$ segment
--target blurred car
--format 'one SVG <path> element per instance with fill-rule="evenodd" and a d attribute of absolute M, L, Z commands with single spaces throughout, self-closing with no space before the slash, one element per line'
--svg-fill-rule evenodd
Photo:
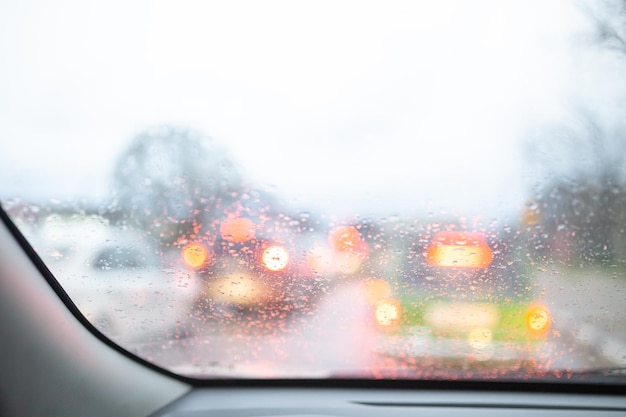
<path fill-rule="evenodd" d="M 276 415 L 336 415 L 349 413 L 353 415 L 420 415 L 426 412 L 459 416 L 486 409 L 502 414 L 555 415 L 566 412 L 570 415 L 622 415 L 626 407 L 623 392 L 623 374 L 616 372 L 600 373 L 597 377 L 581 374 L 576 385 L 553 379 L 544 379 L 515 384 L 498 381 L 464 381 L 451 379 L 444 381 L 380 381 L 380 377 L 367 379 L 319 380 L 296 378 L 285 380 L 221 379 L 208 386 L 205 380 L 182 377 L 149 364 L 102 337 L 97 337 L 87 330 L 71 308 L 68 297 L 60 297 L 48 283 L 41 267 L 34 261 L 32 248 L 19 246 L 22 241 L 0 207 L 0 295 L 2 311 L 0 326 L 6 335 L 0 355 L 0 363 L 5 372 L 0 392 L 3 416 L 47 415 L 160 416 L 180 416 L 199 413 L 214 414 L 247 415 L 270 412 Z M 69 391 L 82 395 L 67 395 Z"/>
<path fill-rule="evenodd" d="M 263 225 L 247 217 L 228 217 L 219 222 L 218 232 L 215 239 L 196 240 L 185 242 L 181 249 L 181 257 L 185 265 L 196 273 L 201 282 L 196 298 L 197 307 L 210 318 L 223 318 L 224 314 L 243 311 L 247 314 L 261 313 L 266 319 L 281 318 L 308 307 L 319 294 L 321 289 L 320 283 L 306 263 L 306 249 L 302 244 L 307 240 L 290 227 L 266 221 Z"/>
<path fill-rule="evenodd" d="M 185 311 L 191 304 L 197 289 L 197 282 L 192 271 L 160 264 L 160 258 L 150 251 L 150 240 L 134 232 L 111 227 L 105 220 L 96 216 L 84 218 L 69 219 L 50 218 L 37 238 L 41 245 L 47 249 L 40 254 L 82 314 L 102 332 L 114 340 L 130 341 L 158 336 L 174 336 L 186 323 Z"/>
<path fill-rule="evenodd" d="M 505 362 L 511 368 L 536 366 L 543 343 L 548 336 L 552 321 L 550 310 L 535 302 L 523 275 L 516 273 L 513 265 L 498 269 L 501 259 L 491 250 L 486 234 L 475 232 L 444 231 L 435 234 L 424 253 L 427 266 L 411 285 L 400 285 L 380 279 L 367 279 L 363 283 L 368 301 L 372 306 L 372 320 L 385 337 L 377 349 L 381 354 L 415 363 L 433 360 L 446 367 L 454 365 L 480 367 L 482 363 Z"/>
<path fill-rule="evenodd" d="M 626 101 L 626 3 L 622 0 L 534 2 L 130 2 L 20 2 L 1 2 L 0 131 L 0 203 L 9 213 L 0 208 L 0 416 L 196 417 L 201 416 L 412 416 L 437 415 L 614 416 L 626 414 L 626 134 L 624 112 Z M 191 338 L 168 337 L 167 332 L 129 344 L 107 338 L 81 315 L 96 301 L 122 315 L 138 309 L 121 324 L 132 338 L 136 326 L 203 312 L 195 302 L 210 303 L 238 319 Z M 55 240 L 41 246 L 23 236 L 11 221 L 14 200 L 39 218 L 41 206 L 72 218 L 95 212 L 120 228 L 111 236 L 86 226 L 67 251 Z M 528 264 L 561 330 L 546 374 L 491 362 L 500 353 L 525 345 L 537 346 L 556 332 L 526 338 L 524 325 L 541 332 L 550 316 L 529 308 L 535 299 L 518 285 Z M 436 222 L 460 212 L 471 214 L 458 231 L 489 221 L 489 229 L 514 225 L 523 201 L 536 201 L 525 236 L 518 240 L 518 259 L 497 253 L 500 237 L 438 239 Z M 350 215 L 349 227 L 319 239 L 320 251 L 312 253 L 284 211 L 261 196 L 251 212 L 233 206 L 246 199 L 246 184 L 276 192 L 276 199 L 322 220 L 323 229 Z M 315 293 L 318 280 L 329 296 L 303 320 L 266 332 L 272 313 L 288 312 L 293 302 Z M 224 223 L 231 215 L 254 222 L 254 237 L 243 221 L 241 240 Z M 127 285 L 131 294 L 148 289 L 149 303 L 125 300 L 113 290 Z M 456 360 L 463 372 L 435 373 L 431 364 L 454 365 Z M 123 226 L 156 240 L 155 247 L 134 238 Z M 186 309 L 170 302 L 191 288 Z M 94 295 L 83 293 L 82 283 L 93 281 Z M 358 223 L 368 216 L 372 221 L 372 234 Z M 154 315 L 138 322 L 148 306 L 155 306 Z M 470 370 L 485 363 L 486 373 L 478 376 Z M 128 259 L 128 272 L 115 271 Z M 507 327 L 505 317 L 522 321 Z M 315 285 L 308 291 L 308 268 Z M 42 262 L 43 253 L 59 260 Z"/>

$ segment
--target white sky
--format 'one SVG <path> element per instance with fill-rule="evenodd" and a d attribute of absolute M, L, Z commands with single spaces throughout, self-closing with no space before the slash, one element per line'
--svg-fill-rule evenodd
<path fill-rule="evenodd" d="M 146 127 L 170 123 L 196 128 L 226 145 L 245 172 L 263 186 L 271 186 L 298 205 L 357 211 L 404 212 L 430 205 L 458 210 L 503 212 L 520 208 L 528 192 L 520 141 L 531 125 L 563 117 L 565 104 L 573 98 L 595 99 L 597 94 L 616 94 L 614 85 L 605 80 L 623 78 L 611 63 L 600 69 L 585 64 L 594 61 L 573 50 L 572 37 L 589 29 L 576 2 L 563 0 L 390 2 L 344 1 L 170 1 L 117 2 L 57 1 L 14 1 L 0 2 L 0 197 L 105 197 L 109 190 L 112 163 L 134 135 Z"/>

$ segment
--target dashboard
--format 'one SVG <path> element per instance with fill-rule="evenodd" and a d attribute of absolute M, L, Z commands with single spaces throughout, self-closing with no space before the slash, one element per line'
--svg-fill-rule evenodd
<path fill-rule="evenodd" d="M 390 416 L 492 416 L 515 415 L 548 416 L 601 416 L 624 415 L 626 411 L 624 397 L 546 393 L 528 393 L 476 391 L 410 390 L 334 389 L 316 388 L 205 388 L 195 390 L 153 416 L 175 417 L 226 416 L 230 417 L 313 416 L 359 417 Z"/>

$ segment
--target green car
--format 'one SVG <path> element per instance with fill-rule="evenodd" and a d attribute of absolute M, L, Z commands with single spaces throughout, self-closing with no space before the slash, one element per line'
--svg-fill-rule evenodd
<path fill-rule="evenodd" d="M 536 366 L 551 325 L 551 316 L 548 309 L 535 302 L 529 286 L 518 276 L 513 267 L 498 268 L 485 236 L 481 233 L 463 232 L 440 232 L 434 236 L 430 245 L 425 252 L 428 268 L 423 272 L 418 285 L 388 285 L 386 281 L 375 279 L 366 280 L 366 290 L 372 309 L 374 322 L 381 335 L 377 350 L 384 356 L 412 362 L 436 359 L 448 366 L 456 362 L 465 366 L 476 366 L 487 361 L 509 362 L 513 366 Z"/>

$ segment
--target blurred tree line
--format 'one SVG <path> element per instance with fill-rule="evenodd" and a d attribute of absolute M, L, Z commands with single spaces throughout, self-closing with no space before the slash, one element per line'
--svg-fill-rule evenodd
<path fill-rule="evenodd" d="M 137 135 L 126 150 L 120 155 L 114 171 L 113 186 L 114 190 L 113 215 L 116 224 L 124 223 L 150 234 L 161 244 L 170 245 L 179 239 L 214 233 L 218 222 L 229 214 L 236 215 L 258 215 L 274 206 L 273 197 L 259 190 L 253 190 L 244 180 L 231 155 L 210 138 L 200 133 L 187 128 L 172 126 L 162 126 L 147 130 Z"/>
<path fill-rule="evenodd" d="M 526 151 L 535 178 L 533 200 L 529 202 L 523 222 L 534 234 L 531 245 L 535 252 L 575 264 L 584 263 L 626 263 L 626 116 L 626 95 L 610 108 L 588 103 L 574 105 L 568 123 L 544 128 L 528 141 Z M 592 46 L 599 47 L 606 53 L 613 54 L 626 73 L 626 0 L 609 0 L 581 5 L 591 20 L 595 30 L 591 39 Z M 616 91 L 624 85 L 616 86 Z"/>

